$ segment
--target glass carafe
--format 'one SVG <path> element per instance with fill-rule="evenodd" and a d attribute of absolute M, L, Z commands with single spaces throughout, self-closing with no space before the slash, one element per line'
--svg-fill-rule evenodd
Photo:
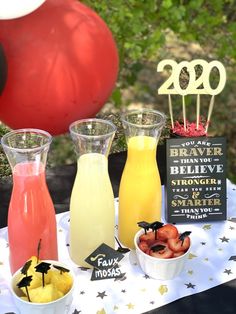
<path fill-rule="evenodd" d="M 22 266 L 30 257 L 39 255 L 39 259 L 49 259 L 58 260 L 56 222 L 54 206 L 46 184 L 45 169 L 48 152 L 52 138 L 50 134 L 42 130 L 34 129 L 18 129 L 10 132 L 4 135 L 1 140 L 2 145 L 11 167 L 13 178 L 13 186 L 10 200 L 8 216 L 9 259 L 11 271 L 13 273 Z"/>
<path fill-rule="evenodd" d="M 121 118 L 127 142 L 127 158 L 122 175 L 119 191 L 119 219 L 118 228 L 120 241 L 126 246 L 132 248 L 134 247 L 134 236 L 138 229 L 138 222 L 143 221 L 152 222 L 156 220 L 160 221 L 161 217 L 162 196 L 160 175 L 156 159 L 156 150 L 161 131 L 165 123 L 165 116 L 160 112 L 149 109 L 143 109 L 141 110 L 132 110 L 122 115 Z"/>
<path fill-rule="evenodd" d="M 87 257 L 100 245 L 104 243 L 114 248 L 114 227 L 115 219 L 114 196 L 108 172 L 108 156 L 116 128 L 111 122 L 100 119 L 85 119 L 74 122 L 70 127 L 70 133 L 75 146 L 76 153 L 78 158 L 77 163 L 77 172 L 71 195 L 70 206 L 70 254 L 73 261 L 80 266 L 90 266 L 83 260 Z"/>

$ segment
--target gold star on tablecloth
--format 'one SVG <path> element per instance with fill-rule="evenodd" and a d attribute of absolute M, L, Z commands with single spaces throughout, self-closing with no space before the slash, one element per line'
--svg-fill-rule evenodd
<path fill-rule="evenodd" d="M 134 305 L 131 303 L 130 303 L 126 305 L 128 308 L 129 309 L 134 309 Z"/>
<path fill-rule="evenodd" d="M 161 295 L 162 295 L 168 292 L 168 287 L 165 285 L 160 285 L 159 289 L 158 290 Z"/>
<path fill-rule="evenodd" d="M 190 253 L 188 257 L 188 259 L 192 259 L 197 257 L 197 255 L 195 255 L 191 253 Z"/>
<path fill-rule="evenodd" d="M 207 224 L 202 227 L 204 230 L 210 230 L 211 228 L 211 224 Z"/>

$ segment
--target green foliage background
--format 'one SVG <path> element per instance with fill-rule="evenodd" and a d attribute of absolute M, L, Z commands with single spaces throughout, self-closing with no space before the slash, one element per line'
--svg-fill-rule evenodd
<path fill-rule="evenodd" d="M 236 56 L 236 5 L 234 0 L 188 0 L 101 0 L 97 1 L 91 0 L 83 0 L 82 2 L 96 11 L 107 24 L 112 32 L 118 48 L 120 63 L 119 77 L 114 91 L 109 101 L 113 104 L 114 108 L 121 110 L 133 100 L 146 104 L 149 102 L 161 104 L 164 100 L 157 96 L 156 65 L 162 59 L 175 58 L 177 62 L 184 59 L 180 52 L 176 57 L 170 50 L 169 39 L 186 50 L 190 44 L 198 44 L 202 49 L 202 58 L 208 61 L 218 59 L 227 67 L 227 84 L 224 90 L 217 98 L 218 105 L 214 109 L 214 125 L 210 127 L 213 135 L 226 135 L 228 142 L 228 177 L 236 183 L 236 130 L 236 113 L 234 95 Z M 75 158 L 72 145 L 68 135 L 64 135 L 55 138 L 50 151 L 49 162 L 51 166 L 73 162 Z M 0 176 L 10 174 L 4 155 L 0 154 L 1 160 Z M 118 129 L 115 145 L 115 151 L 124 149 L 124 142 Z M 131 98 L 127 96 L 126 90 L 131 90 Z M 167 111 L 166 102 L 160 109 Z M 146 69 L 151 69 L 143 79 Z M 194 58 L 200 57 L 196 51 L 196 55 L 190 57 Z M 180 109 L 176 106 L 176 114 Z M 6 130 L 2 128 L 3 134 Z"/>
<path fill-rule="evenodd" d="M 139 72 L 142 68 L 147 60 L 157 60 L 165 56 L 166 52 L 163 49 L 168 34 L 171 30 L 178 39 L 189 42 L 196 42 L 206 49 L 206 60 L 215 55 L 226 65 L 231 66 L 235 65 L 236 57 L 236 10 L 235 1 L 210 0 L 206 1 L 200 0 L 181 1 L 181 0 L 103 0 L 98 1 L 84 0 L 83 2 L 92 8 L 104 19 L 111 30 L 115 38 L 118 47 L 120 60 L 120 73 L 118 87 L 114 92 L 112 99 L 116 105 L 121 105 L 121 96 L 120 89 L 135 83 Z"/>

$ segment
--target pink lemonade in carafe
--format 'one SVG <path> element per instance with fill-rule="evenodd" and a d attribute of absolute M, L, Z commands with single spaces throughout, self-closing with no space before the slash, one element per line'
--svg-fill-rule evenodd
<path fill-rule="evenodd" d="M 9 236 L 10 258 L 10 263 L 11 271 L 14 272 L 18 269 L 33 255 L 37 255 L 37 250 L 40 241 L 40 259 L 49 259 L 58 260 L 57 248 L 56 227 L 55 213 L 53 204 L 46 185 L 44 167 L 36 162 L 29 162 L 27 163 L 21 163 L 16 165 L 13 172 L 13 189 L 9 207 L 8 220 Z"/>
<path fill-rule="evenodd" d="M 12 273 L 21 268 L 30 257 L 37 256 L 41 259 L 58 260 L 57 243 L 57 231 L 55 211 L 54 207 L 46 182 L 45 171 L 47 156 L 52 137 L 48 132 L 37 129 L 18 129 L 10 132 L 4 135 L 1 140 L 2 145 L 11 167 L 13 178 L 13 185 L 8 214 L 8 230 L 9 252 L 9 262 Z"/>

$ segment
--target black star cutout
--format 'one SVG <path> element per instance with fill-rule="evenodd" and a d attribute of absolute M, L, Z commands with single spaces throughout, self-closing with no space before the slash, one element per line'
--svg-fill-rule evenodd
<path fill-rule="evenodd" d="M 206 245 L 206 242 L 201 242 L 202 245 Z"/>
<path fill-rule="evenodd" d="M 234 230 L 235 228 L 231 226 L 229 228 L 230 230 Z"/>
<path fill-rule="evenodd" d="M 228 244 L 229 238 L 226 238 L 225 236 L 222 238 L 218 238 L 223 242 L 227 242 Z"/>
<path fill-rule="evenodd" d="M 184 284 L 188 287 L 186 288 L 190 288 L 194 289 L 195 287 L 196 286 L 191 283 L 187 283 L 189 284 Z"/>
<path fill-rule="evenodd" d="M 156 302 L 152 301 L 149 303 L 153 305 L 153 304 Z"/>
<path fill-rule="evenodd" d="M 79 312 L 76 308 L 72 314 L 78 314 L 82 312 L 80 310 Z"/>
<path fill-rule="evenodd" d="M 107 297 L 106 292 L 107 291 L 102 291 L 104 292 L 98 292 L 98 293 L 97 297 L 100 297 L 102 300 L 106 295 Z"/>
<path fill-rule="evenodd" d="M 86 293 L 84 291 L 80 291 L 81 296 L 82 295 Z"/>
<path fill-rule="evenodd" d="M 145 279 L 150 279 L 150 278 L 146 273 L 144 276 Z"/>
<path fill-rule="evenodd" d="M 123 293 L 126 293 L 126 290 L 124 289 L 120 291 Z"/>
<path fill-rule="evenodd" d="M 231 269 L 225 269 L 224 273 L 227 273 L 228 275 L 232 274 L 232 273 Z"/>

